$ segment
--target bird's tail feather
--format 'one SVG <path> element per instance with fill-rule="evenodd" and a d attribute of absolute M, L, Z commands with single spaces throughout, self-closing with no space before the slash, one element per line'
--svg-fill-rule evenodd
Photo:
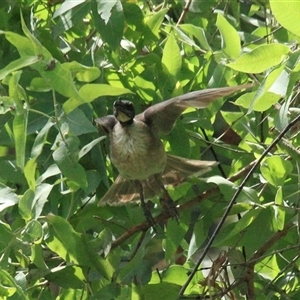
<path fill-rule="evenodd" d="M 211 170 L 213 166 L 215 166 L 219 163 L 212 161 L 205 161 L 188 159 L 168 154 L 166 166 L 161 176 L 161 181 L 164 186 L 175 186 L 180 184 L 185 181 L 190 177 L 197 177 Z M 140 197 L 135 185 L 134 181 L 130 181 L 119 175 L 104 196 L 99 200 L 99 205 L 103 205 L 107 204 L 112 205 L 121 205 L 130 202 L 135 202 L 140 200 Z M 152 198 L 160 194 L 162 190 L 160 182 L 153 176 L 150 178 L 142 182 L 143 187 L 144 197 L 147 200 Z"/>

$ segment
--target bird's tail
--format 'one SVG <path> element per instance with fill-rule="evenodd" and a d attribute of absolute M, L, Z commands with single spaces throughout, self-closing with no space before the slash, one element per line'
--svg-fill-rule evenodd
<path fill-rule="evenodd" d="M 184 182 L 190 177 L 197 177 L 211 170 L 213 166 L 215 166 L 219 163 L 212 161 L 192 160 L 168 154 L 166 166 L 161 176 L 153 176 L 147 180 L 142 181 L 144 197 L 147 200 L 159 195 L 162 191 L 161 184 L 165 186 L 176 186 Z M 99 205 L 103 205 L 107 204 L 114 205 L 121 205 L 130 202 L 140 200 L 139 194 L 133 181 L 128 180 L 119 175 L 107 192 L 99 201 Z M 162 183 L 158 182 L 158 178 L 161 178 Z"/>

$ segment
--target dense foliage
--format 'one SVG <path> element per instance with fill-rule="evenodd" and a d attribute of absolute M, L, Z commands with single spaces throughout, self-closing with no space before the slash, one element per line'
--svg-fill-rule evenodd
<path fill-rule="evenodd" d="M 3 0 L 0 7 L 0 293 L 0 299 L 131 299 L 204 299 L 300 299 L 299 223 L 300 185 L 299 148 L 300 144 L 299 127 L 300 18 L 300 1 L 242 1 L 161 1 L 47 0 Z M 169 191 L 178 206 L 180 223 L 161 214 L 159 199 L 153 199 L 152 212 L 158 225 L 155 231 L 148 226 L 138 203 L 114 207 L 96 205 L 118 173 L 108 159 L 108 139 L 97 132 L 92 119 L 111 113 L 112 102 L 119 96 L 133 101 L 138 111 L 152 104 L 195 90 L 213 87 L 232 86 L 254 81 L 254 87 L 213 103 L 209 108 L 200 111 L 188 110 L 177 123 L 171 135 L 162 137 L 167 152 L 194 159 L 217 160 L 221 164 L 203 178 L 195 178 Z"/>

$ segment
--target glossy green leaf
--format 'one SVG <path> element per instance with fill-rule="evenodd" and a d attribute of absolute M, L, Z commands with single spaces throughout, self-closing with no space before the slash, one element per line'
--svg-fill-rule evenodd
<path fill-rule="evenodd" d="M 300 2 L 299 0 L 289 1 L 282 1 L 270 0 L 270 5 L 273 13 L 277 21 L 284 27 L 293 33 L 298 36 L 300 36 L 299 30 L 300 26 L 300 18 L 299 20 L 300 12 Z"/>
<path fill-rule="evenodd" d="M 1 212 L 8 207 L 12 206 L 19 202 L 19 198 L 15 192 L 10 188 L 6 186 L 2 183 L 0 183 L 0 212 Z"/>
<path fill-rule="evenodd" d="M 270 184 L 276 187 L 283 186 L 286 179 L 288 175 L 292 172 L 293 168 L 292 162 L 284 160 L 282 157 L 278 156 L 273 156 L 265 159 L 262 164 L 260 168 L 262 174 L 269 184 Z"/>
<path fill-rule="evenodd" d="M 54 18 L 55 18 L 69 11 L 80 4 L 85 2 L 85 0 L 79 0 L 75 1 L 71 0 L 65 0 L 58 9 L 54 12 L 53 17 Z"/>
<path fill-rule="evenodd" d="M 240 55 L 241 51 L 241 42 L 238 33 L 234 27 L 219 13 L 217 17 L 217 21 L 216 24 L 219 29 L 221 33 L 222 41 L 222 49 L 227 56 L 232 59 L 236 58 Z"/>
<path fill-rule="evenodd" d="M 231 63 L 227 64 L 227 66 L 235 70 L 247 73 L 260 73 L 265 71 L 272 67 L 276 66 L 285 60 L 290 51 L 288 47 L 282 44 L 277 44 L 273 44 L 261 45 L 248 53 L 244 54 Z M 272 53 L 272 55 L 269 54 Z"/>
<path fill-rule="evenodd" d="M 181 68 L 182 62 L 181 54 L 180 53 L 180 49 L 175 38 L 173 34 L 170 34 L 167 40 L 163 50 L 162 61 L 162 63 L 165 69 L 166 73 L 172 76 L 176 77 Z"/>

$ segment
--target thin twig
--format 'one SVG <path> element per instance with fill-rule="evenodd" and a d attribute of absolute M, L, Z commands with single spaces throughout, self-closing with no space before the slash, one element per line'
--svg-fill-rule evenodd
<path fill-rule="evenodd" d="M 185 16 L 189 10 L 189 8 L 192 2 L 192 0 L 188 0 L 187 2 L 186 0 L 186 4 L 182 11 L 181 15 L 180 16 L 176 25 L 177 26 L 182 23 Z"/>

